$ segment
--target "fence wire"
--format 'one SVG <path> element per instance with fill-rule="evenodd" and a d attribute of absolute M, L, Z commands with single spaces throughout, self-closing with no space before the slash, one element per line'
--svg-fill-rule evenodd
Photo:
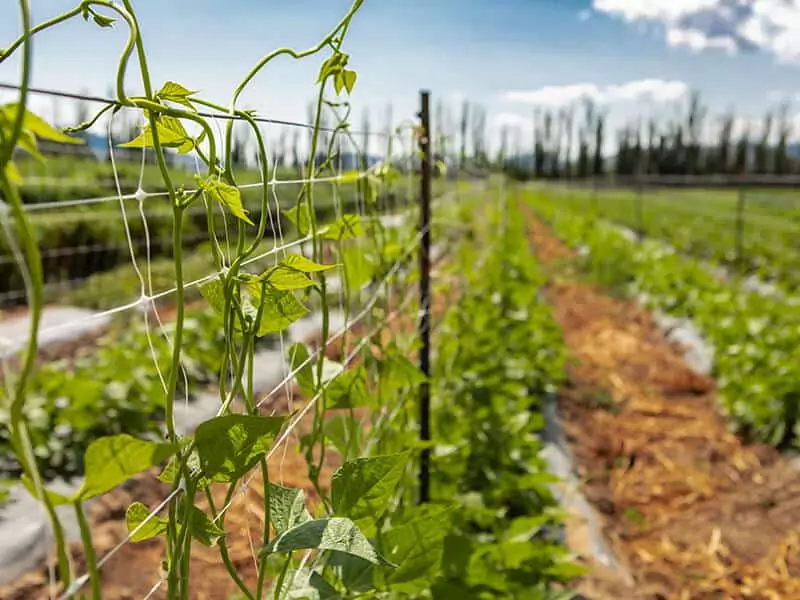
<path fill-rule="evenodd" d="M 40 328 L 39 334 L 42 339 L 113 318 L 142 319 L 152 358 L 152 369 L 166 392 L 166 374 L 160 370 L 154 342 L 160 336 L 172 347 L 171 335 L 156 306 L 170 304 L 179 288 L 188 293 L 220 277 L 219 270 L 211 268 L 178 284 L 158 288 L 153 272 L 161 260 L 168 265 L 174 258 L 166 251 L 173 239 L 167 232 L 172 227 L 173 211 L 162 202 L 170 193 L 152 188 L 146 177 L 147 153 L 143 148 L 134 179 L 123 179 L 112 135 L 113 120 L 108 121 L 108 139 L 113 185 L 108 194 L 80 196 L 78 191 L 98 188 L 97 181 L 45 174 L 26 177 L 24 190 L 29 196 L 24 208 L 36 229 L 43 232 L 41 256 L 47 274 L 44 291 L 48 298 L 61 301 L 88 295 L 99 309 L 84 316 Z M 302 420 L 314 409 L 327 388 L 362 355 L 374 336 L 397 319 L 416 320 L 417 289 L 409 278 L 410 257 L 418 252 L 426 226 L 405 242 L 384 275 L 359 292 L 355 312 L 347 303 L 347 294 L 341 291 L 335 308 L 345 316 L 344 323 L 319 344 L 306 361 L 292 369 L 284 362 L 280 379 L 267 392 L 261 392 L 256 408 L 264 409 L 282 390 L 288 395 L 292 417 L 267 454 L 267 459 L 286 449 Z M 375 165 L 353 170 L 345 169 L 341 159 L 330 167 L 333 174 L 310 178 L 281 177 L 276 163 L 269 180 L 237 185 L 240 193 L 267 189 L 270 197 L 267 206 L 269 232 L 259 249 L 240 263 L 242 267 L 276 265 L 292 252 L 303 254 L 313 235 L 287 236 L 279 215 L 297 203 L 292 191 L 311 184 L 326 192 L 332 218 L 340 218 L 346 213 L 356 213 L 366 225 L 373 221 L 360 190 L 346 200 L 341 193 L 342 185 L 355 186 L 376 174 L 377 168 L 392 164 L 395 158 L 387 153 Z M 328 347 L 348 336 L 358 336 L 341 363 L 342 369 L 297 411 L 292 406 L 291 384 L 301 368 L 320 359 Z M 405 167 L 405 177 L 393 186 L 389 199 L 378 198 L 379 220 L 388 229 L 414 224 L 417 181 L 411 169 Z M 216 240 L 200 227 L 186 233 L 183 240 L 185 250 L 197 249 L 204 243 L 216 244 L 229 262 L 235 242 L 229 216 L 212 208 L 205 197 L 203 203 L 185 212 L 186 221 L 202 221 L 210 214 L 222 220 Z M 96 560 L 99 570 L 123 550 L 141 529 L 184 491 L 180 485 L 153 507 L 145 520 Z M 24 267 L 19 278 L 8 280 L 0 290 L 0 307 L 24 307 L 29 291 Z M 0 275 L 24 266 L 10 221 L 4 219 L 6 247 L 0 246 Z M 109 290 L 103 288 L 115 278 L 130 278 L 130 299 L 124 303 L 102 298 Z M 255 471 L 240 485 L 240 491 L 215 513 L 214 521 L 221 520 L 259 474 Z M 32 93 L 107 103 L 110 99 L 54 90 L 30 89 Z M 414 163 L 414 139 L 413 133 L 399 138 L 402 156 L 399 162 L 409 165 Z M 82 573 L 59 596 L 64 599 L 74 597 L 89 581 L 89 573 Z M 256 117 L 258 124 L 310 128 L 308 124 Z M 47 196 L 50 189 L 69 189 L 69 198 L 37 201 L 36 194 Z M 0 338 L 0 345 L 13 352 L 22 349 L 26 340 Z M 380 416 L 379 425 L 399 411 L 407 395 Z M 373 312 L 379 301 L 388 301 L 393 310 L 379 317 Z M 289 344 L 286 330 L 276 335 L 282 356 Z M 182 361 L 180 367 L 187 404 L 189 400 L 189 380 Z M 72 236 L 48 235 L 69 226 L 76 230 Z M 337 280 L 347 286 L 343 264 L 336 267 Z M 163 583 L 163 578 L 150 587 L 145 597 L 154 596 Z M 208 113 L 208 117 L 221 120 L 233 118 L 226 114 Z M 378 132 L 350 132 L 355 135 L 393 136 Z M 91 238 L 93 229 L 106 231 L 102 239 Z M 404 348 L 410 351 L 416 335 L 411 334 Z M 51 568 L 50 590 L 56 589 L 55 575 Z M 0 89 L 14 90 L 15 86 L 0 83 Z M 453 195 L 446 195 L 434 203 L 446 202 Z M 250 540 L 254 562 L 256 545 Z M 364 326 L 364 332 L 355 333 L 356 326 Z M 227 401 L 221 400 L 220 414 Z M 282 469 L 276 475 L 283 481 Z"/>

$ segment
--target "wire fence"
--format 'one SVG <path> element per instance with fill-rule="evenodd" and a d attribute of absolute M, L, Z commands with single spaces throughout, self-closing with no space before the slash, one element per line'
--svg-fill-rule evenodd
<path fill-rule="evenodd" d="M 109 120 L 102 149 L 107 153 L 100 157 L 90 154 L 75 158 L 73 145 L 61 144 L 50 147 L 46 174 L 34 160 L 21 159 L 19 166 L 25 175 L 21 189 L 25 210 L 39 231 L 47 300 L 104 309 L 120 303 L 124 295 L 134 293 L 135 279 L 128 256 L 129 245 L 137 252 L 149 252 L 160 280 L 167 280 L 172 248 L 172 212 L 154 156 L 148 151 L 133 152 L 118 145 L 122 142 L 113 132 L 113 119 Z M 351 131 L 345 137 L 335 128 L 320 126 L 318 132 L 332 134 L 320 143 L 334 144 L 324 158 L 320 151 L 315 162 L 329 161 L 328 167 L 314 178 L 319 218 L 324 220 L 334 213 L 333 194 L 336 186 L 340 205 L 346 210 L 363 201 L 358 183 L 378 166 L 390 163 L 410 175 L 411 156 L 407 132 L 385 131 Z M 265 184 L 272 195 L 296 199 L 309 181 L 302 176 L 307 164 L 298 158 L 297 148 L 293 153 L 298 164 L 289 167 L 284 145 L 293 130 L 312 131 L 313 124 L 254 116 L 264 139 L 281 140 L 281 149 L 273 148 L 269 180 L 261 182 L 257 165 L 240 158 L 238 179 L 248 181 L 238 184 L 243 204 L 254 220 L 260 217 L 260 196 Z M 0 240 L 0 309 L 14 307 L 25 301 L 25 289 L 11 249 Z M 205 206 L 193 206 L 184 213 L 187 221 L 183 236 L 184 247 L 191 251 L 208 239 Z M 114 106 L 119 104 L 112 99 L 58 90 L 31 88 L 30 93 Z M 398 197 L 398 190 L 390 189 L 376 200 L 382 213 L 402 207 L 409 199 Z M 193 178 L 200 164 L 195 156 L 191 170 L 177 169 L 173 174 L 177 183 L 186 183 L 186 193 L 197 192 Z M 212 118 L 222 136 L 218 121 L 245 121 L 242 117 L 199 111 L 198 115 Z M 268 233 L 275 236 L 278 225 L 286 229 L 289 225 L 279 212 L 269 217 Z M 356 136 L 369 146 L 377 149 L 372 154 L 356 146 Z M 131 239 L 126 237 L 119 210 L 125 211 Z M 0 83 L 0 89 L 19 92 L 19 86 Z M 112 278 L 121 284 L 108 286 Z M 225 219 L 220 210 L 215 218 Z M 128 179 L 120 178 L 123 168 Z M 399 194 L 409 194 L 407 186 Z M 195 263 L 188 266 L 196 274 Z M 348 182 L 343 185 L 343 172 Z"/>
<path fill-rule="evenodd" d="M 464 221 L 454 218 L 450 209 L 470 194 L 434 177 L 430 161 L 420 173 L 416 127 L 391 132 L 357 132 L 257 117 L 258 128 L 297 128 L 328 134 L 319 167 L 313 158 L 298 170 L 275 161 L 234 167 L 241 207 L 259 234 L 245 228 L 194 179 L 204 177 L 200 159 L 195 157 L 195 169 L 170 168 L 176 185 L 183 184 L 182 197 L 197 196 L 200 200 L 176 216 L 174 191 L 161 186 L 150 149 L 117 155 L 112 119 L 107 123 L 108 167 L 91 155 L 64 155 L 50 147 L 46 172 L 17 153 L 14 160 L 22 173 L 21 206 L 37 239 L 43 273 L 41 289 L 45 302 L 89 309 L 84 315 L 41 325 L 37 340 L 79 332 L 100 321 L 103 341 L 65 350 L 27 384 L 46 416 L 41 424 L 29 423 L 32 438 L 45 440 L 34 459 L 45 473 L 58 472 L 57 455 L 47 447 L 51 428 L 96 415 L 127 415 L 91 424 L 80 440 L 60 438 L 68 452 L 84 453 L 87 469 L 93 442 L 119 432 L 147 437 L 155 425 L 170 436 L 170 418 L 159 405 L 182 399 L 187 408 L 205 394 L 219 398 L 209 418 L 284 413 L 287 419 L 256 467 L 231 480 L 226 490 L 209 489 L 201 507 L 209 513 L 207 527 L 224 528 L 224 518 L 232 510 L 250 514 L 248 493 L 287 478 L 297 484 L 294 459 L 301 455 L 308 473 L 304 486 L 323 497 L 321 476 L 332 447 L 341 461 L 349 457 L 351 439 L 342 447 L 335 432 L 327 430 L 328 401 L 341 385 L 353 385 L 353 374 L 364 368 L 360 385 L 378 389 L 380 403 L 367 413 L 350 411 L 351 426 L 366 431 L 352 457 L 386 452 L 385 434 L 400 422 L 413 438 L 418 385 L 413 377 L 381 400 L 382 386 L 388 385 L 386 361 L 415 356 L 420 336 L 436 329 L 429 315 L 421 327 L 416 318 L 431 311 L 430 298 L 419 298 L 417 269 L 434 267 L 448 249 L 429 243 L 432 231 L 451 243 L 459 238 Z M 76 502 L 79 527 L 83 535 L 84 568 L 66 578 L 61 553 L 50 557 L 47 593 L 66 599 L 79 595 L 90 585 L 95 596 L 101 570 L 154 527 L 160 527 L 196 488 L 188 471 L 134 522 L 128 520 L 128 533 L 110 545 L 93 544 L 81 500 Z M 31 269 L 19 223 L 3 211 L 0 244 L 0 307 L 10 310 L 9 320 L 20 320 L 17 311 L 33 311 Z M 241 319 L 238 332 L 233 320 L 237 318 L 274 319 L 263 333 L 280 369 L 269 386 L 255 388 L 260 352 L 267 352 Z M 230 270 L 243 273 L 236 282 L 248 289 L 236 298 L 230 316 L 213 316 L 222 309 L 211 291 L 227 284 Z M 107 363 L 149 382 L 141 391 L 127 385 L 122 395 L 108 394 L 122 383 L 103 371 Z M 276 308 L 264 308 L 267 282 L 258 290 L 249 284 L 271 272 L 285 275 L 288 288 L 272 287 Z M 260 586 L 268 567 L 255 548 L 266 543 L 247 530 L 247 547 Z M 16 360 L 2 359 L 5 405 L 14 401 Z M 98 405 L 77 411 L 82 386 L 99 384 L 105 394 Z M 30 349 L 29 339 L 5 337 L 0 319 L 0 342 L 4 357 Z M 195 307 L 206 331 L 179 339 L 186 312 Z M 354 143 L 353 135 L 375 136 L 384 146 L 376 161 Z M 148 599 L 178 584 L 169 571 L 137 595 Z M 32 89 L 28 91 L 113 105 L 116 101 L 55 90 Z M 303 257 L 313 265 L 308 272 L 284 270 L 293 257 Z M 289 326 L 310 319 L 312 337 L 293 334 Z M 435 211 L 420 223 L 417 202 L 422 196 Z M 311 229 L 299 212 L 313 190 Z M 310 347 L 305 359 L 294 362 L 289 351 L 300 344 Z M 68 373 L 75 385 L 53 389 L 59 373 Z M 154 480 L 138 478 L 135 484 L 147 496 Z M 47 482 L 35 480 L 31 491 L 42 499 Z M 224 122 L 230 115 L 198 111 L 197 115 Z M 310 549 L 304 552 L 298 568 L 318 560 Z M 64 552 L 58 521 L 53 522 L 57 551 Z M 252 314 L 235 302 L 262 303 Z M 229 568 L 229 575 L 243 592 L 248 586 Z M 340 347 L 341 359 L 332 362 L 327 356 L 333 347 Z M 12 440 L 0 437 L 0 451 L 9 452 Z M 398 487 L 398 494 L 414 494 L 407 481 Z M 220 541 L 222 561 L 227 563 L 228 542 Z M 129 404 L 146 413 L 133 419 Z M 268 508 L 260 527 L 270 529 Z M 300 383 L 311 373 L 311 389 Z M 18 91 L 18 87 L 2 84 L 0 89 Z M 168 545 L 174 560 L 181 553 Z"/>

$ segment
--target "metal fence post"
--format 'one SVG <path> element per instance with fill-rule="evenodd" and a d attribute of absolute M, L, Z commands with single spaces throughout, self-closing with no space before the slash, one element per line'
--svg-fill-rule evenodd
<path fill-rule="evenodd" d="M 421 122 L 421 130 L 419 140 L 421 155 L 420 173 L 421 177 L 420 200 L 420 217 L 419 226 L 421 239 L 419 256 L 420 264 L 420 311 L 419 332 L 421 340 L 419 359 L 420 369 L 425 377 L 425 381 L 421 383 L 419 391 L 420 399 L 420 439 L 423 444 L 420 459 L 419 482 L 419 503 L 427 503 L 430 498 L 430 450 L 427 446 L 430 436 L 430 323 L 431 319 L 430 308 L 430 248 L 431 244 L 430 219 L 432 166 L 430 124 L 430 91 L 421 91 L 421 109 L 419 115 Z"/>
<path fill-rule="evenodd" d="M 635 207 L 636 213 L 636 220 L 637 224 L 636 229 L 636 233 L 639 241 L 643 241 L 645 234 L 643 206 L 644 183 L 640 174 L 637 178 Z"/>
<path fill-rule="evenodd" d="M 742 268 L 744 259 L 744 215 L 746 203 L 746 188 L 742 185 L 738 191 L 738 195 L 736 207 L 736 222 L 735 241 L 736 245 L 735 252 L 735 256 L 737 267 Z"/>

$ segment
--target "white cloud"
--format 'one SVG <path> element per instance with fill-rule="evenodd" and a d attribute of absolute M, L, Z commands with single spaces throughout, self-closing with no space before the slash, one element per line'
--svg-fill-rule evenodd
<path fill-rule="evenodd" d="M 590 83 L 583 83 L 559 86 L 547 86 L 531 91 L 509 91 L 501 97 L 505 100 L 549 107 L 568 106 L 584 100 L 591 100 L 600 104 L 637 103 L 641 102 L 664 103 L 680 100 L 688 94 L 688 86 L 682 81 L 655 79 L 643 79 L 616 85 L 600 86 Z"/>
<path fill-rule="evenodd" d="M 532 116 L 525 117 L 514 113 L 504 112 L 495 114 L 490 117 L 491 124 L 498 129 L 501 129 L 505 127 L 516 129 L 523 128 L 529 128 L 532 124 Z"/>
<path fill-rule="evenodd" d="M 667 43 L 671 46 L 687 47 L 695 51 L 710 49 L 720 49 L 730 52 L 760 50 L 772 54 L 783 62 L 800 63 L 800 0 L 593 0 L 593 7 L 595 11 L 618 17 L 629 23 L 658 23 L 664 26 Z"/>
<path fill-rule="evenodd" d="M 503 95 L 503 99 L 515 102 L 522 102 L 536 105 L 549 106 L 561 106 L 571 104 L 579 101 L 583 99 L 598 99 L 601 90 L 594 84 L 590 84 L 586 83 L 560 86 L 547 86 L 531 91 L 510 91 Z"/>
<path fill-rule="evenodd" d="M 578 20 L 582 22 L 584 22 L 590 19 L 592 15 L 592 11 L 590 9 L 586 9 L 579 12 L 578 16 Z"/>

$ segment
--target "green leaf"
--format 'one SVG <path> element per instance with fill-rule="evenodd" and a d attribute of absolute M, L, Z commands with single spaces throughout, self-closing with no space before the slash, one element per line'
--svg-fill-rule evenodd
<path fill-rule="evenodd" d="M 168 520 L 156 515 L 151 516 L 151 511 L 143 504 L 139 502 L 133 502 L 126 512 L 126 524 L 129 534 L 141 526 L 131 538 L 131 542 L 139 542 L 166 534 L 168 526 Z M 225 531 L 217 525 L 201 510 L 193 505 L 191 515 L 191 534 L 194 539 L 207 546 L 212 547 L 216 545 L 220 538 L 224 537 Z M 185 525 L 185 519 L 181 519 L 178 528 L 180 532 Z"/>
<path fill-rule="evenodd" d="M 311 574 L 309 580 L 309 585 L 315 589 L 318 595 L 318 600 L 342 600 L 342 595 L 318 573 L 314 571 Z"/>
<path fill-rule="evenodd" d="M 305 236 L 309 234 L 311 230 L 311 222 L 310 211 L 306 202 L 289 209 L 284 210 L 283 213 L 297 229 L 301 236 Z"/>
<path fill-rule="evenodd" d="M 44 119 L 25 109 L 24 114 L 22 128 L 39 138 L 61 143 L 76 144 L 81 144 L 85 142 L 82 139 L 68 136 L 59 131 L 47 123 Z M 13 123 L 17 116 L 19 108 L 18 103 L 4 105 L 0 107 L 0 111 L 9 122 Z"/>
<path fill-rule="evenodd" d="M 467 535 L 462 535 L 450 534 L 445 537 L 443 543 L 442 568 L 445 577 L 452 579 L 467 580 L 469 569 L 471 559 L 475 550 L 475 540 Z"/>
<path fill-rule="evenodd" d="M 149 508 L 140 502 L 133 502 L 128 508 L 126 512 L 126 524 L 129 534 L 133 534 L 129 540 L 133 542 L 138 542 L 161 536 L 166 534 L 168 526 L 168 520 L 164 518 L 154 515 L 150 516 L 151 512 Z M 139 527 L 140 527 L 136 533 L 132 533 Z"/>
<path fill-rule="evenodd" d="M 450 507 L 446 508 L 434 508 L 424 517 L 410 521 L 388 531 L 382 536 L 381 544 L 390 559 L 400 565 L 398 569 L 390 573 L 387 578 L 387 583 L 394 585 L 410 582 L 417 580 L 432 581 L 440 571 L 445 538 L 450 528 Z"/>
<path fill-rule="evenodd" d="M 372 261 L 370 256 L 357 246 L 349 246 L 341 250 L 341 257 L 344 268 L 344 275 L 348 288 L 352 291 L 358 291 L 365 285 L 370 282 L 375 275 L 377 268 L 376 264 Z"/>
<path fill-rule="evenodd" d="M 347 63 L 349 59 L 349 55 L 336 51 L 333 55 L 324 61 L 319 72 L 317 83 L 322 83 L 328 76 L 335 75 L 341 71 Z"/>
<path fill-rule="evenodd" d="M 202 295 L 217 314 L 224 315 L 226 301 L 223 283 L 218 279 L 213 279 L 200 285 L 199 289 Z"/>
<path fill-rule="evenodd" d="M 186 460 L 186 465 L 185 476 L 193 480 L 200 489 L 206 487 L 211 483 L 208 479 L 204 477 L 201 470 L 199 457 L 195 448 L 189 455 Z M 177 472 L 179 462 L 176 457 L 172 457 L 169 461 L 162 472 L 156 477 L 159 481 L 170 484 L 174 483 Z"/>
<path fill-rule="evenodd" d="M 263 336 L 269 333 L 276 333 L 284 330 L 296 321 L 310 313 L 309 309 L 297 299 L 291 291 L 274 290 L 268 286 L 265 291 L 263 298 L 261 296 L 260 283 L 256 282 L 248 283 L 248 289 L 255 299 L 254 303 L 257 307 L 264 301 L 264 307 L 257 335 Z"/>
<path fill-rule="evenodd" d="M 556 561 L 556 564 L 546 567 L 543 571 L 543 573 L 550 577 L 566 582 L 572 579 L 586 575 L 590 571 L 585 565 L 567 560 Z"/>
<path fill-rule="evenodd" d="M 44 156 L 39 152 L 37 142 L 35 136 L 30 131 L 22 130 L 17 142 L 17 146 L 21 149 L 26 152 L 38 161 L 43 163 L 45 160 Z"/>
<path fill-rule="evenodd" d="M 374 564 L 389 566 L 396 566 L 382 557 L 354 523 L 350 519 L 333 517 L 313 520 L 301 524 L 283 533 L 275 538 L 266 551 L 272 553 L 288 552 L 313 549 L 323 550 L 332 550 L 357 556 Z"/>
<path fill-rule="evenodd" d="M 403 388 L 415 388 L 427 380 L 423 372 L 402 354 L 393 349 L 389 353 L 379 364 L 379 385 L 382 396 Z"/>
<path fill-rule="evenodd" d="M 171 484 L 174 483 L 177 473 L 178 467 L 178 463 L 174 457 L 169 460 L 167 464 L 162 471 L 162 472 L 155 478 L 163 483 Z"/>
<path fill-rule="evenodd" d="M 347 459 L 351 455 L 356 455 L 360 454 L 363 436 L 363 431 L 361 423 L 348 415 L 343 414 L 339 414 L 325 421 L 323 429 L 325 435 L 341 455 L 343 459 Z"/>
<path fill-rule="evenodd" d="M 168 101 L 185 106 L 196 112 L 196 110 L 191 101 L 190 96 L 196 94 L 198 90 L 190 90 L 175 82 L 168 80 L 156 94 L 157 98 L 164 101 Z"/>
<path fill-rule="evenodd" d="M 230 185 L 212 177 L 201 179 L 198 175 L 196 177 L 199 187 L 208 193 L 218 202 L 223 206 L 228 208 L 233 215 L 251 225 L 255 225 L 247 215 L 247 212 L 242 203 L 240 191 L 237 187 Z"/>
<path fill-rule="evenodd" d="M 339 95 L 344 87 L 344 81 L 342 75 L 342 71 L 335 73 L 334 80 L 334 89 L 336 94 Z"/>
<path fill-rule="evenodd" d="M 285 258 L 280 265 L 281 266 L 305 273 L 311 273 L 325 271 L 340 265 L 337 264 L 329 265 L 320 264 L 299 254 L 293 254 Z"/>
<path fill-rule="evenodd" d="M 193 506 L 191 516 L 191 533 L 192 537 L 204 545 L 210 547 L 216 546 L 219 540 L 225 536 L 225 531 L 210 519 L 208 515 L 196 506 Z"/>
<path fill-rule="evenodd" d="M 354 71 L 345 69 L 341 71 L 340 76 L 342 80 L 344 88 L 345 88 L 348 94 L 351 94 L 353 90 L 356 83 L 357 77 L 357 73 Z"/>
<path fill-rule="evenodd" d="M 8 180 L 13 184 L 18 186 L 22 184 L 22 178 L 20 173 L 13 161 L 9 161 L 6 165 L 5 169 L 5 173 Z"/>
<path fill-rule="evenodd" d="M 343 240 L 348 239 L 352 239 L 363 236 L 365 233 L 360 216 L 356 214 L 344 214 L 333 223 L 322 230 L 321 235 L 324 239 Z"/>
<path fill-rule="evenodd" d="M 275 438 L 286 420 L 282 417 L 266 417 L 234 414 L 214 418 L 198 425 L 195 434 L 195 443 L 202 471 L 206 477 L 217 482 L 231 482 L 242 476 L 258 462 L 269 450 Z"/>
<path fill-rule="evenodd" d="M 327 566 L 333 569 L 335 574 L 349 592 L 364 593 L 369 591 L 375 587 L 374 580 L 374 567 L 373 563 L 352 555 L 333 551 L 330 556 L 327 562 Z"/>
<path fill-rule="evenodd" d="M 98 13 L 93 11 L 92 14 L 93 21 L 99 26 L 105 28 L 111 28 L 117 19 L 108 16 L 102 15 Z"/>
<path fill-rule="evenodd" d="M 349 171 L 345 171 L 340 174 L 337 179 L 340 183 L 347 184 L 355 183 L 361 180 L 363 176 L 361 172 L 356 170 L 351 170 Z"/>
<path fill-rule="evenodd" d="M 117 435 L 99 438 L 88 446 L 85 458 L 86 479 L 76 497 L 85 500 L 98 496 L 112 489 L 136 475 L 167 460 L 179 450 L 179 445 L 175 444 L 151 442 L 137 439 L 127 434 Z"/>
<path fill-rule="evenodd" d="M 306 274 L 324 271 L 335 267 L 339 265 L 321 265 L 301 255 L 290 255 L 278 265 L 267 270 L 259 279 L 267 282 L 276 289 L 281 290 L 285 290 L 302 289 L 314 285 L 314 281 Z"/>
<path fill-rule="evenodd" d="M 277 534 L 280 534 L 312 519 L 306 507 L 305 500 L 305 495 L 302 489 L 296 488 L 287 488 L 270 482 L 270 520 Z"/>
<path fill-rule="evenodd" d="M 45 494 L 53 506 L 72 504 L 74 499 L 53 491 L 48 490 L 44 489 Z M 21 481 L 28 492 L 35 498 L 41 500 L 37 493 L 33 482 L 27 474 L 21 474 Z"/>
<path fill-rule="evenodd" d="M 357 79 L 357 73 L 351 70 L 340 68 L 334 73 L 334 88 L 337 95 L 341 94 L 342 90 L 346 90 L 348 94 L 351 94 Z"/>
<path fill-rule="evenodd" d="M 298 342 L 291 345 L 288 350 L 289 362 L 291 371 L 295 373 L 295 378 L 302 393 L 309 398 L 313 397 L 315 386 L 315 377 L 312 363 L 309 359 L 310 355 L 307 348 L 304 344 Z"/>
<path fill-rule="evenodd" d="M 265 274 L 265 278 L 274 289 L 282 291 L 296 290 L 303 289 L 314 286 L 315 282 L 306 274 L 301 272 L 283 268 L 278 265 Z"/>
<path fill-rule="evenodd" d="M 391 498 L 395 493 L 409 459 L 409 452 L 395 454 L 361 458 L 345 462 L 333 475 L 331 487 L 332 502 L 335 513 L 356 520 L 366 517 L 379 519 L 387 509 Z"/>
<path fill-rule="evenodd" d="M 369 396 L 366 386 L 366 371 L 362 365 L 345 371 L 338 375 L 329 382 L 326 389 L 326 405 L 328 409 L 339 409 L 354 408 L 367 405 L 369 400 Z"/>
<path fill-rule="evenodd" d="M 189 152 L 194 149 L 195 143 L 193 139 L 188 134 L 180 121 L 173 117 L 165 115 L 160 115 L 156 117 L 156 129 L 158 136 L 160 145 L 165 147 L 176 148 L 181 155 Z M 141 134 L 132 140 L 119 145 L 121 147 L 130 147 L 135 148 L 150 147 L 154 147 L 154 139 L 149 122 L 144 127 Z"/>

